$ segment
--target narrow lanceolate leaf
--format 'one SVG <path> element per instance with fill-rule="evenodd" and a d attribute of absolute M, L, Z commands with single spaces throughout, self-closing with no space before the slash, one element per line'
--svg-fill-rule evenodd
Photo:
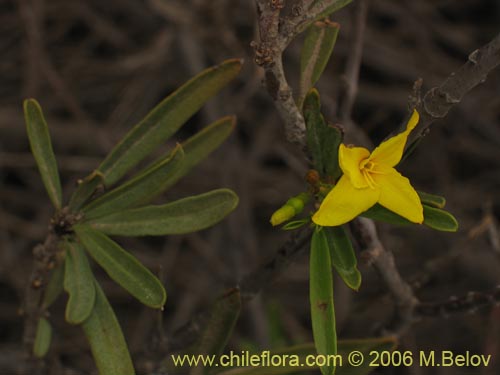
<path fill-rule="evenodd" d="M 218 189 L 210 192 L 178 200 L 164 205 L 150 206 L 127 210 L 90 220 L 86 223 L 93 228 L 108 234 L 126 236 L 165 235 L 189 233 L 210 227 L 221 220 L 237 206 L 238 198 L 235 193 L 227 189 Z"/>
<path fill-rule="evenodd" d="M 241 297 L 238 289 L 231 289 L 230 291 L 217 300 L 211 310 L 209 320 L 205 323 L 205 327 L 198 340 L 195 346 L 194 354 L 199 355 L 213 355 L 217 356 L 221 355 L 231 335 L 239 315 L 241 307 Z M 203 373 L 208 374 L 213 369 L 207 366 L 203 368 Z"/>
<path fill-rule="evenodd" d="M 184 176 L 194 167 L 203 160 L 211 153 L 220 146 L 221 143 L 227 139 L 234 129 L 236 122 L 236 118 L 233 116 L 228 116 L 220 119 L 207 126 L 183 143 L 181 144 L 184 151 L 184 159 L 182 164 L 173 177 L 168 180 L 167 188 L 171 186 Z"/>
<path fill-rule="evenodd" d="M 419 197 L 422 203 L 432 207 L 439 208 L 444 208 L 446 204 L 446 200 L 444 197 L 419 191 L 417 191 Z"/>
<path fill-rule="evenodd" d="M 168 157 L 162 159 L 129 181 L 95 200 L 83 208 L 86 219 L 94 218 L 147 203 L 163 191 L 170 183 L 171 179 L 175 178 L 176 174 L 182 166 L 184 157 L 184 152 L 179 144 Z"/>
<path fill-rule="evenodd" d="M 48 320 L 44 318 L 40 318 L 38 322 L 33 350 L 33 354 L 38 358 L 44 357 L 47 353 L 49 349 L 52 337 L 52 328 Z"/>
<path fill-rule="evenodd" d="M 340 25 L 326 19 L 322 21 L 316 21 L 309 27 L 302 50 L 301 57 L 300 82 L 299 107 L 302 107 L 302 102 L 306 95 L 319 79 L 325 68 L 331 56 L 337 37 L 339 31 Z"/>
<path fill-rule="evenodd" d="M 453 215 L 446 211 L 436 208 L 424 205 L 424 224 L 429 227 L 436 230 L 448 232 L 456 232 L 458 229 L 458 223 L 456 219 Z"/>
<path fill-rule="evenodd" d="M 337 342 L 335 321 L 333 295 L 333 281 L 330 255 L 327 238 L 324 230 L 317 228 L 313 234 L 311 243 L 310 264 L 310 293 L 311 315 L 314 341 L 318 355 L 328 356 L 337 354 Z M 323 375 L 332 375 L 335 371 L 335 364 L 328 364 L 320 368 Z"/>
<path fill-rule="evenodd" d="M 452 214 L 446 211 L 433 207 L 424 204 L 423 207 L 424 220 L 423 224 L 433 229 L 441 231 L 454 232 L 458 229 L 458 223 Z M 409 225 L 413 223 L 382 206 L 377 204 L 360 215 L 375 220 L 376 220 L 398 225 Z"/>
<path fill-rule="evenodd" d="M 36 100 L 29 99 L 24 101 L 24 112 L 28 136 L 32 152 L 34 156 L 44 184 L 50 198 L 56 209 L 60 209 L 62 205 L 62 192 L 57 165 L 51 142 L 49 131 L 40 106 Z"/>
<path fill-rule="evenodd" d="M 89 317 L 93 308 L 95 300 L 95 295 L 94 278 L 86 255 L 82 245 L 76 242 L 66 241 L 66 248 L 65 269 L 64 280 L 64 289 L 70 295 L 66 306 L 65 317 L 67 322 L 73 324 L 80 324 Z"/>
<path fill-rule="evenodd" d="M 161 282 L 133 256 L 119 245 L 104 234 L 83 224 L 74 227 L 76 234 L 92 257 L 108 274 L 113 280 L 119 284 L 142 303 L 153 308 L 160 308 L 165 304 L 166 298 L 166 292 Z"/>
<path fill-rule="evenodd" d="M 42 308 L 45 309 L 49 308 L 55 301 L 63 291 L 64 273 L 64 261 L 54 269 L 50 275 L 50 279 L 45 290 L 42 304 Z"/>
<path fill-rule="evenodd" d="M 335 227 L 324 227 L 323 229 L 327 237 L 333 265 L 336 270 L 348 287 L 357 291 L 360 287 L 362 278 L 357 266 L 357 259 L 350 239 L 346 232 L 344 227 L 340 226 Z"/>
<path fill-rule="evenodd" d="M 375 338 L 348 340 L 338 340 L 338 357 L 330 359 L 337 362 L 337 366 L 336 375 L 366 375 L 377 368 L 372 361 L 365 360 L 360 366 L 351 366 L 348 362 L 349 354 L 355 351 L 359 351 L 365 359 L 375 355 L 384 351 L 389 352 L 395 349 L 397 345 L 395 337 L 384 337 L 380 338 Z M 317 354 L 313 343 L 306 343 L 308 344 L 299 345 L 273 351 L 273 354 L 289 360 L 281 366 L 266 366 L 265 362 L 262 366 L 238 367 L 220 372 L 214 372 L 220 375 L 277 375 L 301 372 L 317 368 L 317 366 L 307 366 L 307 358 L 311 358 Z"/>
<path fill-rule="evenodd" d="M 94 307 L 92 313 L 82 326 L 90 346 L 99 374 L 104 375 L 134 375 L 135 371 L 133 365 L 124 336 L 113 310 L 98 283 L 94 281 L 96 292 L 96 298 Z"/>
<path fill-rule="evenodd" d="M 160 103 L 138 124 L 131 130 L 119 144 L 115 147 L 98 168 L 104 176 L 104 182 L 106 186 L 113 184 L 134 166 L 177 131 L 192 115 L 200 109 L 203 104 L 231 81 L 240 71 L 242 64 L 241 59 L 230 59 L 219 65 L 205 70 L 190 80 Z"/>

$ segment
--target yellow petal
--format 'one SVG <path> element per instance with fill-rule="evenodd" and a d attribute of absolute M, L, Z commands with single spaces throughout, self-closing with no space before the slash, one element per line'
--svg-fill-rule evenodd
<path fill-rule="evenodd" d="M 347 147 L 342 143 L 339 148 L 339 163 L 341 168 L 344 173 L 350 180 L 354 187 L 359 188 L 364 188 L 369 186 L 365 178 L 362 174 L 360 168 L 360 163 L 369 157 L 370 153 L 368 150 L 362 147 Z"/>
<path fill-rule="evenodd" d="M 390 173 L 379 175 L 372 175 L 379 186 L 380 190 L 380 195 L 378 203 L 401 216 L 415 223 L 423 223 L 423 208 L 419 196 L 411 185 L 409 180 L 394 169 Z"/>
<path fill-rule="evenodd" d="M 353 186 L 347 176 L 343 175 L 337 184 L 329 193 L 323 201 L 319 209 L 312 218 L 313 222 L 322 226 L 337 226 L 349 222 L 357 216 L 368 209 L 376 203 L 379 197 L 380 191 L 377 189 L 368 188 L 358 189 Z"/>
<path fill-rule="evenodd" d="M 369 159 L 376 164 L 383 164 L 392 167 L 398 164 L 401 159 L 408 136 L 415 127 L 419 120 L 419 115 L 415 109 L 407 125 L 406 130 L 383 142 L 373 151 Z"/>

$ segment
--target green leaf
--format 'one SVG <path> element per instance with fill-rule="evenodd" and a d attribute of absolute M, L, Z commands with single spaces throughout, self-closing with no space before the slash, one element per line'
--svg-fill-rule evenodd
<path fill-rule="evenodd" d="M 165 304 L 166 298 L 166 292 L 161 282 L 132 255 L 111 239 L 102 233 L 82 224 L 74 227 L 76 234 L 92 257 L 108 274 L 113 280 L 119 284 L 142 303 L 153 308 L 161 308 Z"/>
<path fill-rule="evenodd" d="M 111 152 L 98 168 L 104 176 L 104 182 L 106 186 L 113 184 L 134 166 L 177 131 L 192 115 L 200 109 L 202 105 L 230 82 L 241 70 L 242 63 L 241 59 L 230 59 L 214 67 L 205 70 L 190 80 L 155 107 L 140 123 L 135 126 Z"/>
<path fill-rule="evenodd" d="M 449 212 L 436 208 L 428 206 L 424 204 L 423 207 L 424 220 L 423 224 L 433 229 L 441 231 L 454 232 L 458 229 L 458 223 L 454 217 Z M 361 216 L 376 220 L 398 225 L 406 225 L 415 224 L 380 205 L 376 204 L 368 210 L 362 213 Z"/>
<path fill-rule="evenodd" d="M 302 50 L 301 56 L 300 79 L 300 84 L 299 107 L 302 107 L 302 103 L 304 98 L 311 88 L 316 84 L 324 70 L 331 56 L 340 29 L 340 25 L 329 20 L 315 21 L 308 29 Z"/>
<path fill-rule="evenodd" d="M 436 208 L 424 205 L 424 224 L 429 227 L 436 230 L 448 232 L 456 232 L 459 226 L 457 221 L 453 215 L 446 211 Z"/>
<path fill-rule="evenodd" d="M 370 359 L 374 356 L 373 352 L 391 351 L 395 349 L 397 343 L 394 337 L 386 337 L 384 338 L 374 338 L 364 339 L 342 340 L 338 340 L 338 354 L 342 359 L 342 365 L 337 366 L 336 371 L 336 375 L 366 375 L 377 368 L 370 366 Z M 296 346 L 274 351 L 271 353 L 282 358 L 288 357 L 289 361 L 284 366 L 264 366 L 238 367 L 218 372 L 214 372 L 220 375 L 277 375 L 294 373 L 312 369 L 318 367 L 306 367 L 306 358 L 309 356 L 316 356 L 316 351 L 313 343 L 309 343 L 302 345 Z M 358 351 L 362 353 L 365 359 L 362 365 L 355 367 L 350 365 L 347 360 L 348 356 L 354 351 Z"/>
<path fill-rule="evenodd" d="M 66 306 L 65 317 L 67 322 L 73 324 L 80 324 L 89 317 L 93 308 L 95 300 L 95 295 L 94 278 L 87 257 L 81 244 L 67 240 L 65 244 L 66 250 L 64 284 L 65 291 L 70 295 Z"/>
<path fill-rule="evenodd" d="M 446 200 L 444 197 L 427 193 L 419 191 L 417 191 L 419 197 L 422 203 L 432 207 L 439 208 L 444 208 L 446 204 Z"/>
<path fill-rule="evenodd" d="M 64 262 L 61 262 L 52 272 L 50 275 L 50 279 L 45 290 L 42 304 L 42 308 L 45 310 L 49 308 L 55 301 L 59 297 L 63 290 L 64 274 Z"/>
<path fill-rule="evenodd" d="M 241 308 L 241 298 L 239 289 L 233 288 L 228 292 L 216 301 L 210 312 L 210 317 L 205 324 L 205 327 L 195 345 L 195 354 L 212 355 L 218 356 L 221 355 L 230 337 L 238 318 Z M 208 374 L 212 368 L 205 366 L 203 373 Z"/>
<path fill-rule="evenodd" d="M 43 358 L 47 353 L 50 347 L 52 336 L 52 328 L 48 320 L 44 318 L 40 318 L 38 322 L 33 350 L 33 354 L 38 358 Z"/>
<path fill-rule="evenodd" d="M 334 180 L 338 179 L 342 172 L 339 165 L 338 158 L 338 150 L 343 138 L 343 132 L 340 127 L 333 125 L 327 125 L 321 113 L 321 107 L 319 94 L 316 89 L 311 89 L 305 99 L 303 111 L 306 123 L 307 139 L 308 148 L 313 160 L 315 169 L 319 172 L 321 176 L 327 176 Z"/>
<path fill-rule="evenodd" d="M 94 307 L 92 312 L 88 319 L 83 323 L 82 327 L 89 342 L 92 353 L 97 367 L 101 375 L 134 375 L 135 371 L 133 365 L 124 336 L 113 310 L 98 283 L 94 281 L 96 293 L 96 298 Z"/>
<path fill-rule="evenodd" d="M 326 233 L 322 228 L 317 228 L 313 233 L 311 244 L 310 263 L 310 293 L 311 315 L 313 334 L 316 349 L 318 354 L 327 356 L 337 354 L 337 342 L 335 322 L 333 294 L 333 280 L 330 253 Z M 335 366 L 332 364 L 320 367 L 323 375 L 332 375 L 335 371 Z"/>
<path fill-rule="evenodd" d="M 184 156 L 184 152 L 179 144 L 170 155 L 157 162 L 129 181 L 93 201 L 82 209 L 87 219 L 94 218 L 144 204 L 150 201 L 164 190 L 170 183 L 170 181 L 182 167 Z"/>
<path fill-rule="evenodd" d="M 349 288 L 357 291 L 361 284 L 362 278 L 357 266 L 357 259 L 350 239 L 343 226 L 337 226 L 335 227 L 324 227 L 323 229 L 327 238 L 328 243 L 333 265 L 336 270 Z"/>
<path fill-rule="evenodd" d="M 28 99 L 24 101 L 24 113 L 28 136 L 31 148 L 33 154 L 49 197 L 56 209 L 60 209 L 62 205 L 62 192 L 57 165 L 51 142 L 50 136 L 47 124 L 44 118 L 42 110 L 38 102 L 33 99 Z"/>
<path fill-rule="evenodd" d="M 184 234 L 207 228 L 219 222 L 237 206 L 238 198 L 235 193 L 227 189 L 218 189 L 202 194 L 182 199 L 163 205 L 142 207 L 123 211 L 88 221 L 87 224 L 98 230 L 111 235 L 132 236 L 159 235 Z"/>

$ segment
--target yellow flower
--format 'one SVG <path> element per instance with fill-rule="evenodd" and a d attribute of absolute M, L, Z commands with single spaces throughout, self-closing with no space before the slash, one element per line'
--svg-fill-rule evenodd
<path fill-rule="evenodd" d="M 370 154 L 369 150 L 361 147 L 347 147 L 342 143 L 339 148 L 339 162 L 343 175 L 335 186 L 324 199 L 319 209 L 312 218 L 315 223 L 322 226 L 337 226 L 350 221 L 377 203 L 405 218 L 415 223 L 423 223 L 423 208 L 418 195 L 407 179 L 394 169 L 401 159 L 408 136 L 418 123 L 419 117 L 418 112 L 414 111 L 408 123 L 405 131 L 383 142 Z"/>

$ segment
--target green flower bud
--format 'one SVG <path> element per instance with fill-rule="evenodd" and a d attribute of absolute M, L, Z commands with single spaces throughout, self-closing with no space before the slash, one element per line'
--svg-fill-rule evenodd
<path fill-rule="evenodd" d="M 302 212 L 305 204 L 309 201 L 310 197 L 310 193 L 303 193 L 291 198 L 280 208 L 274 212 L 270 220 L 271 224 L 275 226 L 279 225 L 291 219 L 298 214 Z"/>

